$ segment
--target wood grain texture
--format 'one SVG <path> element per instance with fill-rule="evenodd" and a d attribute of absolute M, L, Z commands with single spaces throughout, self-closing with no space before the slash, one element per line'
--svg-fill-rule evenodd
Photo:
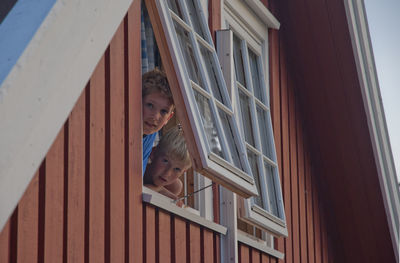
<path fill-rule="evenodd" d="M 250 260 L 252 260 L 249 262 L 256 263 L 260 263 L 261 259 L 261 254 L 258 250 L 254 249 L 251 249 L 251 253 L 250 257 L 251 256 Z"/>
<path fill-rule="evenodd" d="M 85 118 L 86 114 L 85 101 L 85 92 L 83 92 L 77 102 L 69 117 L 68 161 L 68 197 L 67 220 L 68 227 L 67 238 L 67 258 L 68 262 L 84 262 L 84 247 L 85 242 L 84 238 L 85 228 L 85 164 Z"/>
<path fill-rule="evenodd" d="M 3 228 L 0 233 L 0 262 L 9 262 L 10 258 L 9 251 L 10 253 L 10 221 L 9 219 Z"/>
<path fill-rule="evenodd" d="M 249 247 L 245 246 L 246 245 L 239 244 L 239 262 L 241 263 L 245 263 L 250 262 L 250 251 Z"/>
<path fill-rule="evenodd" d="M 155 215 L 156 211 L 154 207 L 146 205 L 144 207 L 144 227 L 145 225 L 144 234 L 144 258 L 145 262 L 155 262 L 156 258 L 156 231 L 155 227 L 156 223 Z"/>
<path fill-rule="evenodd" d="M 124 102 L 124 29 L 122 23 L 118 28 L 110 44 L 110 242 L 110 256 L 113 262 L 124 262 L 125 254 L 125 196 L 124 151 Z"/>
<path fill-rule="evenodd" d="M 141 1 L 134 1 L 128 11 L 127 18 L 127 34 L 128 62 L 128 94 L 124 94 L 128 99 L 128 107 L 124 109 L 128 111 L 128 153 L 126 157 L 126 162 L 128 162 L 128 192 L 129 196 L 128 207 L 128 213 L 129 217 L 128 221 L 129 237 L 129 263 L 142 262 L 143 258 L 143 226 L 142 221 L 143 217 L 142 212 L 143 211 L 142 204 L 142 116 L 141 112 L 142 106 L 141 93 L 141 47 L 140 49 L 141 42 L 139 37 L 141 21 L 140 17 Z"/>
<path fill-rule="evenodd" d="M 304 140 L 302 131 L 300 110 L 297 103 L 296 105 L 296 119 L 297 145 L 298 175 L 298 190 L 299 200 L 298 204 L 299 208 L 299 234 L 300 256 L 300 262 L 307 262 L 307 238 L 306 221 L 307 217 L 305 203 L 305 179 L 304 156 Z"/>
<path fill-rule="evenodd" d="M 33 178 L 24 194 L 19 202 L 18 207 L 18 227 L 17 240 L 18 244 L 17 249 L 17 262 L 33 262 L 31 263 L 37 262 L 38 258 L 38 227 L 39 223 L 38 219 L 39 211 L 39 172 L 36 172 Z M 0 261 L 1 262 L 7 262 L 5 261 Z"/>
<path fill-rule="evenodd" d="M 187 243 L 186 234 L 186 222 L 178 217 L 174 217 L 173 222 L 173 226 L 174 230 L 172 234 L 173 234 L 173 240 L 174 244 L 173 248 L 173 261 L 177 263 L 182 263 L 186 262 L 187 258 L 186 243 Z"/>
<path fill-rule="evenodd" d="M 315 258 L 314 241 L 315 240 L 314 233 L 314 224 L 313 217 L 314 219 L 313 204 L 313 192 L 314 190 L 312 186 L 311 167 L 310 159 L 308 154 L 309 153 L 305 154 L 305 161 L 306 189 L 306 193 L 307 227 L 307 245 L 308 251 L 307 256 L 307 262 L 312 263 L 314 263 Z"/>
<path fill-rule="evenodd" d="M 280 67 L 281 75 L 280 79 L 281 95 L 281 114 L 282 148 L 282 167 L 281 165 L 282 173 L 282 181 L 283 195 L 285 210 L 287 228 L 288 232 L 288 236 L 285 240 L 285 262 L 292 262 L 293 258 L 292 245 L 293 234 L 292 233 L 292 212 L 291 189 L 290 171 L 289 140 L 289 119 L 288 96 L 287 78 L 286 65 L 286 57 L 282 51 L 280 54 Z M 280 43 L 280 50 L 283 50 L 283 45 L 284 44 Z"/>
<path fill-rule="evenodd" d="M 65 158 L 64 154 L 67 154 L 67 149 L 63 146 L 65 145 L 64 136 L 66 136 L 63 129 L 62 129 L 50 149 L 46 156 L 45 167 L 45 205 L 44 212 L 45 210 L 44 227 L 44 261 L 53 262 L 61 261 L 63 258 L 63 253 L 64 225 L 68 222 L 64 222 L 64 173 Z"/>
<path fill-rule="evenodd" d="M 158 242 L 158 250 L 159 262 L 167 262 L 165 263 L 171 262 L 171 227 L 170 229 L 171 223 L 171 219 L 170 214 L 160 210 L 158 212 L 158 240 L 155 241 Z"/>
<path fill-rule="evenodd" d="M 213 263 L 214 261 L 213 249 L 214 245 L 213 240 L 213 232 L 209 230 L 205 229 L 202 229 L 201 233 L 202 237 L 202 244 L 203 242 L 202 249 L 202 262 L 205 263 L 209 263 L 207 262 Z"/>
<path fill-rule="evenodd" d="M 297 155 L 296 120 L 296 113 L 295 115 L 296 105 L 294 100 L 294 96 L 293 83 L 289 77 L 288 82 L 289 122 L 289 136 L 290 148 L 290 163 L 291 171 L 290 175 L 291 181 L 291 185 L 292 211 L 291 210 L 292 218 L 292 238 L 293 260 L 294 263 L 300 262 L 300 254 L 299 231 L 299 206 L 298 185 L 297 160 Z"/>
<path fill-rule="evenodd" d="M 200 233 L 200 227 L 194 224 L 189 224 L 189 233 L 190 239 L 188 240 L 190 249 L 189 247 L 190 262 L 195 263 L 200 263 L 201 261 L 201 252 Z"/>
<path fill-rule="evenodd" d="M 90 80 L 90 129 L 89 133 L 90 139 L 89 181 L 89 240 L 89 261 L 102 263 L 104 260 L 104 253 L 99 253 L 99 251 L 104 251 L 105 247 L 104 237 L 105 221 L 104 215 L 105 213 L 105 131 L 105 63 L 104 55 L 100 60 Z"/>

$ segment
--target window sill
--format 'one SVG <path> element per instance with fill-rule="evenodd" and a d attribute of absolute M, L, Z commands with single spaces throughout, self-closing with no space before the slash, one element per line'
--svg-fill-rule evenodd
<path fill-rule="evenodd" d="M 247 234 L 240 231 L 238 231 L 238 236 L 237 234 L 238 241 L 244 244 L 261 251 L 263 252 L 279 259 L 284 259 L 284 254 L 272 248 L 267 246 L 264 242 L 260 242 L 260 241 L 252 236 L 247 235 Z"/>
<path fill-rule="evenodd" d="M 144 203 L 148 203 L 163 209 L 171 213 L 186 219 L 190 221 L 205 227 L 215 232 L 217 232 L 226 236 L 227 228 L 214 222 L 208 220 L 198 215 L 196 210 L 190 211 L 194 209 L 190 208 L 183 208 L 179 207 L 173 203 L 173 200 L 150 189 L 146 187 L 143 187 L 142 199 Z"/>

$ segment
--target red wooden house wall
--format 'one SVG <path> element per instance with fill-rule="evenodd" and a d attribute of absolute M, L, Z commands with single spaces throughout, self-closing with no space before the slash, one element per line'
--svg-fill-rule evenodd
<path fill-rule="evenodd" d="M 220 262 L 219 234 L 148 204 L 141 204 L 142 185 L 136 182 L 141 180 L 141 127 L 136 123 L 141 123 L 140 109 L 141 105 L 140 25 L 140 2 L 135 0 L 97 66 L 86 87 L 8 222 L 0 234 L 0 262 L 200 262 Z M 280 260 L 245 245 L 239 243 L 239 262 L 327 262 L 333 257 L 328 244 L 328 231 L 324 220 L 323 205 L 319 196 L 316 175 L 313 171 L 312 162 L 305 137 L 301 112 L 296 101 L 296 88 L 291 72 L 281 31 L 270 30 L 270 76 L 272 116 L 289 237 L 276 239 L 276 248 L 285 254 L 284 260 Z M 220 1 L 209 0 L 210 26 L 213 31 L 220 28 Z"/>

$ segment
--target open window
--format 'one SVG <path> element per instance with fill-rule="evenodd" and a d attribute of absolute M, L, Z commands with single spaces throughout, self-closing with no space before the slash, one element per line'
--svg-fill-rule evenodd
<path fill-rule="evenodd" d="M 235 106 L 235 112 L 245 146 L 248 159 L 259 195 L 248 199 L 238 198 L 238 211 L 239 223 L 246 222 L 250 224 L 279 236 L 287 236 L 284 208 L 277 162 L 269 103 L 268 74 L 268 26 L 277 27 L 272 23 L 264 23 L 268 20 L 273 21 L 273 16 L 269 19 L 262 19 L 252 11 L 251 6 L 239 1 L 225 1 L 223 16 L 225 26 L 228 30 L 221 32 L 217 35 L 218 51 L 222 54 L 230 54 L 230 58 L 221 58 L 221 64 L 232 95 L 232 100 Z M 272 16 L 262 4 L 259 9 L 264 8 L 265 16 Z M 256 230 L 253 235 L 261 236 Z M 253 3 L 260 1 L 249 1 Z"/>
<path fill-rule="evenodd" d="M 146 5 L 153 27 L 160 53 L 177 108 L 177 116 L 183 127 L 186 140 L 193 159 L 193 165 L 195 170 L 246 198 L 258 194 L 256 183 L 253 178 L 250 164 L 247 158 L 245 145 L 236 122 L 232 104 L 228 92 L 209 30 L 199 0 L 182 1 L 176 0 L 145 0 Z"/>

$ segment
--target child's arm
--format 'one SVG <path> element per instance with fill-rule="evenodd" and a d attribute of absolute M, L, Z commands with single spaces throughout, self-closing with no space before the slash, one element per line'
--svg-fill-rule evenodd
<path fill-rule="evenodd" d="M 172 182 L 169 184 L 164 186 L 165 189 L 169 191 L 173 194 L 177 196 L 180 194 L 183 188 L 183 184 L 181 180 L 180 181 L 178 177 L 178 179 L 176 179 Z"/>
<path fill-rule="evenodd" d="M 163 188 L 161 185 L 160 187 L 153 185 L 155 184 L 144 184 L 144 186 L 154 191 L 159 192 L 160 192 L 161 188 Z"/>

